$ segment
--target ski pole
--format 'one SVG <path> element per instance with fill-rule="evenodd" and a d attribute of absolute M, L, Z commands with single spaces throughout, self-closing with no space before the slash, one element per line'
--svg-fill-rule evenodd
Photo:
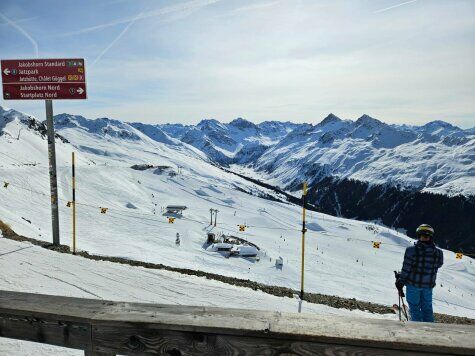
<path fill-rule="evenodd" d="M 398 306 L 399 316 L 399 320 L 402 321 L 401 308 L 401 296 L 399 290 L 398 292 Z"/>
<path fill-rule="evenodd" d="M 406 305 L 404 301 L 404 297 L 401 296 L 401 298 L 403 306 L 403 312 L 407 322 L 408 320 L 409 322 L 409 318 L 408 317 Z"/>

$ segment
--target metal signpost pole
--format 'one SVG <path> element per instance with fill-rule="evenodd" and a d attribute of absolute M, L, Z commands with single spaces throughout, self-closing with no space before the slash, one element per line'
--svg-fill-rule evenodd
<path fill-rule="evenodd" d="M 302 219 L 302 233 L 301 264 L 301 284 L 300 299 L 303 300 L 304 298 L 304 281 L 305 249 L 305 234 L 307 230 L 306 228 L 306 224 L 305 220 L 306 216 L 306 204 L 307 186 L 307 182 L 304 182 L 303 185 L 302 206 L 303 206 Z"/>
<path fill-rule="evenodd" d="M 72 220 L 73 226 L 72 224 L 73 234 L 73 254 L 76 254 L 76 207 L 75 186 L 75 152 L 72 152 L 72 201 L 72 205 L 73 215 Z"/>
<path fill-rule="evenodd" d="M 57 184 L 56 156 L 55 149 L 55 138 L 53 118 L 53 107 L 52 100 L 45 100 L 46 112 L 47 129 L 48 149 L 49 167 L 50 183 L 51 201 L 52 223 L 53 243 L 56 247 L 60 244 L 59 227 L 58 199 Z"/>

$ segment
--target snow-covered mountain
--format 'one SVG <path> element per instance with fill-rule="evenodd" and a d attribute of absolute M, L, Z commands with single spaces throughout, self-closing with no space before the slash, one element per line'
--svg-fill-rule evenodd
<path fill-rule="evenodd" d="M 123 123 L 117 120 L 113 120 L 106 118 L 100 118 L 93 120 L 89 120 L 79 115 L 60 114 L 54 117 L 55 125 L 59 131 L 64 128 L 77 128 L 102 137 L 118 137 L 133 140 L 138 140 L 141 138 L 131 130 L 128 124 Z"/>
<path fill-rule="evenodd" d="M 364 114 L 355 121 L 341 119 L 332 113 L 317 124 L 299 124 L 271 121 L 255 124 L 239 117 L 227 124 L 213 119 L 203 120 L 196 125 L 167 124 L 153 125 L 134 123 L 129 124 L 156 141 L 163 142 L 165 134 L 199 149 L 213 162 L 226 166 L 233 164 L 244 165 L 264 174 L 267 181 L 287 189 L 293 189 L 305 179 L 314 184 L 324 178 L 351 179 L 378 185 L 380 184 L 452 196 L 460 194 L 467 196 L 475 195 L 475 129 L 464 130 L 443 121 L 433 121 L 422 126 L 390 125 Z"/>
<path fill-rule="evenodd" d="M 329 115 L 319 124 L 302 127 L 299 131 L 293 132 L 265 152 L 254 164 L 256 170 L 266 172 L 268 177 L 275 183 L 288 188 L 293 187 L 305 180 L 315 184 L 324 177 L 347 178 L 377 184 L 384 184 L 452 195 L 461 194 L 470 195 L 475 194 L 475 136 L 470 132 L 440 121 L 435 121 L 420 127 L 389 125 L 363 114 L 357 121 L 342 120 L 334 115 Z"/>
<path fill-rule="evenodd" d="M 176 150 L 201 159 L 205 161 L 209 161 L 204 153 L 185 143 L 171 137 L 166 133 L 156 127 L 152 129 L 149 125 L 136 123 L 135 127 L 130 124 L 108 118 L 88 119 L 78 115 L 61 114 L 54 116 L 55 128 L 58 132 L 68 136 L 72 133 L 77 136 L 85 139 L 76 139 L 77 147 L 83 150 L 87 150 L 94 153 L 98 151 L 98 147 L 102 147 L 101 152 L 107 155 L 116 155 L 116 159 L 120 162 L 124 154 L 119 144 L 113 139 L 115 138 L 130 142 L 136 146 L 149 145 L 154 148 L 157 143 L 165 144 L 165 147 L 172 147 Z M 94 140 L 95 146 L 85 146 L 82 142 L 90 142 L 91 136 Z M 117 145 L 116 149 L 110 149 L 112 145 Z"/>
<path fill-rule="evenodd" d="M 116 256 L 209 272 L 298 290 L 300 279 L 301 207 L 285 201 L 284 196 L 219 168 L 195 147 L 169 137 L 171 142 L 159 142 L 130 125 L 102 119 L 98 121 L 64 115 L 56 118 L 58 132 L 65 140 L 57 139 L 57 152 L 61 243 L 71 245 L 71 211 L 67 204 L 71 197 L 71 151 L 76 151 L 77 248 L 97 254 Z M 307 291 L 359 299 L 391 305 L 395 302 L 393 270 L 400 268 L 404 251 L 413 241 L 403 233 L 369 222 L 352 220 L 309 211 L 305 266 Z M 10 183 L 0 189 L 0 220 L 9 224 L 19 234 L 51 242 L 50 207 L 47 144 L 46 138 L 35 128 L 41 125 L 37 120 L 15 111 L 2 109 L 0 123 L 0 181 Z M 475 271 L 471 258 L 456 259 L 453 252 L 445 251 L 445 264 L 439 275 L 440 286 L 435 290 L 435 309 L 439 312 L 474 317 L 475 303 L 472 297 Z M 216 245 L 206 243 L 208 232 L 218 236 L 233 235 L 259 246 L 258 259 L 238 257 L 225 258 Z M 174 215 L 175 220 L 172 225 L 164 208 L 168 205 L 187 205 L 183 215 Z M 210 223 L 210 208 L 219 210 L 216 227 Z M 130 168 L 136 164 L 150 165 L 149 169 L 138 170 Z M 311 125 L 302 125 L 293 131 L 303 132 Z M 373 241 L 382 242 L 379 249 L 373 249 Z M 284 266 L 275 265 L 280 256 Z M 238 225 L 246 225 L 245 231 L 240 231 Z M 181 242 L 176 244 L 177 232 Z"/>
<path fill-rule="evenodd" d="M 196 125 L 167 124 L 157 125 L 145 125 L 141 123 L 131 123 L 132 126 L 138 129 L 153 139 L 157 131 L 164 132 L 171 136 L 197 148 L 206 154 L 211 160 L 222 165 L 228 165 L 232 163 L 245 164 L 255 162 L 261 154 L 274 145 L 281 139 L 299 125 L 288 122 L 267 121 L 257 125 L 242 118 L 238 118 L 228 123 L 222 123 L 213 119 L 206 119 L 201 121 Z"/>
<path fill-rule="evenodd" d="M 309 200 L 327 213 L 366 220 L 379 219 L 388 225 L 406 229 L 411 234 L 421 222 L 433 224 L 438 231 L 439 243 L 448 248 L 474 252 L 475 206 L 475 137 L 472 130 L 464 130 L 441 121 L 435 121 L 422 126 L 388 125 L 365 114 L 356 121 L 342 120 L 331 114 L 318 124 L 302 126 L 292 132 L 275 145 L 264 152 L 251 167 L 255 171 L 269 183 L 294 191 L 300 189 L 303 181 L 307 181 L 310 186 Z M 243 170 L 238 165 L 235 170 Z"/>

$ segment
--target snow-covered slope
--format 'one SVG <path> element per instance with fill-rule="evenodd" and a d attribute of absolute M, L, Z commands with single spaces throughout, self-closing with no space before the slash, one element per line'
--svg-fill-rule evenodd
<path fill-rule="evenodd" d="M 269 309 L 284 312 L 297 312 L 297 304 L 295 299 L 270 295 L 263 292 L 236 286 L 217 281 L 170 271 L 128 266 L 109 262 L 88 260 L 82 257 L 65 254 L 59 254 L 25 242 L 19 242 L 0 238 L 0 250 L 5 252 L 5 257 L 0 259 L 0 267 L 2 271 L 2 280 L 0 280 L 0 289 L 5 290 L 97 299 L 150 303 L 224 307 L 263 310 Z M 331 315 L 362 316 L 372 318 L 397 319 L 395 314 L 376 314 L 357 310 L 353 311 L 304 302 L 302 307 L 304 312 L 314 312 Z"/>
<path fill-rule="evenodd" d="M 60 212 L 60 227 L 62 243 L 71 244 L 71 210 L 65 205 L 71 198 L 70 156 L 73 149 L 77 154 L 76 180 L 78 248 L 98 254 L 124 257 L 205 271 L 298 289 L 300 278 L 301 208 L 291 204 L 263 199 L 258 195 L 275 194 L 214 166 L 203 153 L 183 142 L 164 143 L 156 141 L 129 125 L 122 126 L 110 120 L 106 125 L 96 125 L 93 121 L 73 119 L 62 126 L 58 121 L 58 132 L 70 142 L 57 141 Z M 387 304 L 395 303 L 393 270 L 400 268 L 405 247 L 412 243 L 411 239 L 399 232 L 372 224 L 311 212 L 309 216 L 306 251 L 306 290 Z M 3 112 L 0 141 L 0 181 L 9 183 L 8 188 L 0 188 L 0 219 L 10 224 L 18 233 L 35 238 L 51 241 L 49 185 L 47 161 L 47 144 L 45 138 L 22 120 L 27 116 L 11 111 Z M 457 261 L 453 252 L 445 251 L 445 264 L 440 273 L 435 294 L 435 308 L 437 312 L 475 317 L 474 279 L 475 267 L 469 257 Z M 205 245 L 208 232 L 234 235 L 258 245 L 260 260 L 238 257 L 226 258 L 212 246 Z M 162 210 L 168 205 L 186 205 L 188 209 L 171 224 Z M 210 209 L 218 209 L 217 227 L 210 225 Z M 134 164 L 150 164 L 154 167 L 143 171 L 130 169 Z M 276 268 L 275 261 L 280 255 L 284 261 L 283 269 Z M 380 250 L 372 248 L 372 241 L 382 242 Z M 246 231 L 240 232 L 237 225 L 247 225 Z M 175 245 L 177 232 L 180 236 L 180 246 Z M 115 134 L 124 129 L 131 134 Z M 101 207 L 109 208 L 105 214 L 101 214 Z"/>
<path fill-rule="evenodd" d="M 13 291 L 109 300 L 148 303 L 188 305 L 297 312 L 298 306 L 296 299 L 274 296 L 247 288 L 238 287 L 200 277 L 189 276 L 173 272 L 126 266 L 114 263 L 93 261 L 70 255 L 56 253 L 31 244 L 2 239 L 0 234 L 0 268 L 2 275 L 0 282 L 0 289 Z M 0 355 L 84 355 L 84 351 L 55 347 L 50 345 L 0 338 Z M 301 307 L 302 313 L 314 313 L 328 315 L 339 315 L 375 318 L 396 319 L 396 314 L 381 315 L 356 310 L 352 311 L 304 302 Z"/>

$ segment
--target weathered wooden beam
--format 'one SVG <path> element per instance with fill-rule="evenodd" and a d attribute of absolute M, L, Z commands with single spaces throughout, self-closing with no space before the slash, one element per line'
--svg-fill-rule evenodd
<path fill-rule="evenodd" d="M 141 326 L 117 327 L 112 325 L 108 326 L 103 325 L 93 327 L 93 350 L 100 352 L 115 352 L 122 355 L 177 355 L 238 356 L 281 355 L 378 355 L 398 356 L 402 354 L 415 356 L 434 355 L 434 353 L 418 352 L 373 348 L 369 342 L 367 347 L 326 343 L 298 341 L 290 339 L 224 335 L 195 332 L 197 333 L 145 328 Z"/>
<path fill-rule="evenodd" d="M 28 316 L 20 314 L 9 314 L 0 312 L 0 337 L 10 338 L 36 342 L 84 350 L 92 348 L 91 337 L 91 327 L 90 323 L 80 323 L 61 318 L 51 316 L 45 318 L 35 314 Z"/>
<path fill-rule="evenodd" d="M 114 303 L 96 299 L 69 298 L 61 296 L 5 291 L 0 291 L 0 313 L 7 312 L 14 309 L 16 314 L 29 316 L 32 313 L 44 315 L 45 317 L 63 315 L 67 315 L 69 320 L 78 321 L 88 321 L 105 305 Z"/>
<path fill-rule="evenodd" d="M 107 353 L 96 351 L 85 351 L 84 354 L 86 356 L 115 356 L 115 354 L 113 353 Z"/>
<path fill-rule="evenodd" d="M 357 318 L 217 308 L 118 302 L 0 291 L 0 336 L 47 343 L 86 350 L 88 355 L 125 354 L 129 355 L 152 354 L 181 355 L 320 355 L 378 354 L 383 355 L 410 354 L 475 354 L 475 327 L 471 325 L 462 325 L 423 323 L 406 323 L 377 319 Z"/>

